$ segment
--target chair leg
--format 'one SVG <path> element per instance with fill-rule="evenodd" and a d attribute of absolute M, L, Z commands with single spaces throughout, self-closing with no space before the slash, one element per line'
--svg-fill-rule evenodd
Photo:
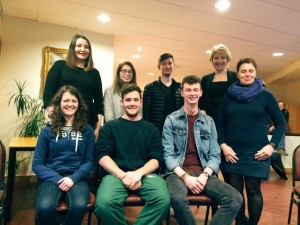
<path fill-rule="evenodd" d="M 292 212 L 293 200 L 292 200 L 294 196 L 293 192 L 291 195 L 291 197 L 290 204 L 288 218 L 288 224 L 290 224 L 290 223 Z"/>
<path fill-rule="evenodd" d="M 208 205 L 206 211 L 205 220 L 204 225 L 207 225 L 208 223 L 208 218 L 210 209 L 210 205 Z"/>
<path fill-rule="evenodd" d="M 212 216 L 214 216 L 214 215 L 218 209 L 218 205 L 213 205 L 211 206 L 212 210 Z"/>
<path fill-rule="evenodd" d="M 171 217 L 170 213 L 170 209 L 169 207 L 167 214 L 166 221 L 166 225 L 170 225 L 170 215 Z"/>

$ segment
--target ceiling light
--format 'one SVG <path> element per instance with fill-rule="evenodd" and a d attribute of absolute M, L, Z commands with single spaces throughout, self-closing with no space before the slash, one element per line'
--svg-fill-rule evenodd
<path fill-rule="evenodd" d="M 148 73 L 147 74 L 147 75 L 152 76 L 155 74 L 151 72 L 150 72 Z"/>
<path fill-rule="evenodd" d="M 220 11 L 225 11 L 230 7 L 231 3 L 227 0 L 219 0 L 215 5 L 216 8 Z"/>
<path fill-rule="evenodd" d="M 138 54 L 133 54 L 132 57 L 135 58 L 139 58 L 142 57 Z"/>
<path fill-rule="evenodd" d="M 138 52 L 139 51 L 142 51 L 142 47 L 137 47 Z"/>
<path fill-rule="evenodd" d="M 125 62 L 124 61 L 123 58 L 120 58 L 119 61 L 121 63 Z"/>
<path fill-rule="evenodd" d="M 206 52 L 207 54 L 211 54 L 212 50 L 207 50 Z"/>
<path fill-rule="evenodd" d="M 272 54 L 274 55 L 272 56 L 279 57 L 284 55 L 285 54 L 281 52 L 277 52 Z"/>
<path fill-rule="evenodd" d="M 102 14 L 98 16 L 97 19 L 103 23 L 106 23 L 111 21 L 111 19 L 108 15 L 104 14 Z"/>

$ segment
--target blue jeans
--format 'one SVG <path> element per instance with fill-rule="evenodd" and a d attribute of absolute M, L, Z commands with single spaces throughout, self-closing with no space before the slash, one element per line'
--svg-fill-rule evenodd
<path fill-rule="evenodd" d="M 144 200 L 145 204 L 134 224 L 137 225 L 160 225 L 166 216 L 170 206 L 170 200 L 168 190 L 165 181 L 159 176 L 155 174 L 150 174 L 152 175 L 143 176 L 141 180 L 143 185 L 135 192 Z M 98 189 L 95 207 L 95 213 L 97 217 L 101 219 L 103 225 L 126 225 L 128 224 L 124 215 L 123 203 L 127 197 L 130 192 L 129 189 L 124 186 L 121 180 L 112 175 L 106 175 L 103 179 Z"/>
<path fill-rule="evenodd" d="M 285 134 L 284 134 L 278 145 L 278 149 L 279 148 L 285 149 Z"/>
<path fill-rule="evenodd" d="M 56 208 L 59 202 L 62 197 L 66 200 L 69 210 L 62 224 L 65 225 L 81 225 L 86 209 L 89 196 L 89 188 L 86 182 L 81 181 L 75 184 L 69 191 L 65 192 L 61 191 L 55 183 L 49 182 L 44 182 L 40 183 L 37 191 L 36 198 L 36 211 L 38 223 L 40 225 L 59 225 L 59 220 Z"/>
<path fill-rule="evenodd" d="M 203 191 L 203 193 L 210 197 L 218 203 L 221 207 L 217 210 L 212 219 L 210 225 L 231 225 L 235 218 L 238 212 L 243 201 L 242 197 L 239 192 L 229 185 L 215 177 L 211 176 L 208 180 L 206 185 Z M 168 187 L 171 199 L 171 202 L 177 222 L 181 225 L 196 225 L 196 221 L 189 207 L 189 204 L 187 200 L 187 195 L 189 190 L 184 182 L 175 174 L 171 174 L 166 178 L 166 182 Z M 199 176 L 200 172 L 189 172 L 190 175 L 195 176 Z"/>

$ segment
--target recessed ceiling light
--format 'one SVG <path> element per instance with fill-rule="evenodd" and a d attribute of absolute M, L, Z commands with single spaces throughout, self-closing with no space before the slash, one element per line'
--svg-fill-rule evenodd
<path fill-rule="evenodd" d="M 227 0 L 219 0 L 215 5 L 216 8 L 220 11 L 225 11 L 230 7 L 231 3 Z"/>
<path fill-rule="evenodd" d="M 103 23 L 106 23 L 111 21 L 111 18 L 106 14 L 102 14 L 98 16 L 97 19 Z"/>
<path fill-rule="evenodd" d="M 212 50 L 207 50 L 206 52 L 207 54 L 211 54 Z"/>
<path fill-rule="evenodd" d="M 142 57 L 138 54 L 133 54 L 132 57 L 135 58 L 139 58 Z"/>
<path fill-rule="evenodd" d="M 147 75 L 152 76 L 155 74 L 151 72 L 150 72 L 148 73 L 147 74 Z"/>
<path fill-rule="evenodd" d="M 284 55 L 285 54 L 281 52 L 277 52 L 272 54 L 274 55 L 272 56 L 279 57 Z"/>
<path fill-rule="evenodd" d="M 120 58 L 119 61 L 121 63 L 125 62 L 124 61 L 123 58 Z"/>
<path fill-rule="evenodd" d="M 140 47 L 137 47 L 138 52 L 139 51 L 142 51 L 142 47 L 138 46 Z"/>

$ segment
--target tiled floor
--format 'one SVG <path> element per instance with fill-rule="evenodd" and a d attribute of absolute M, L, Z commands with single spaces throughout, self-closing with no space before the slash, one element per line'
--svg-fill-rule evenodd
<path fill-rule="evenodd" d="M 264 199 L 264 207 L 261 219 L 258 225 L 286 225 L 287 223 L 288 211 L 292 184 L 291 178 L 291 174 L 288 174 L 289 180 L 280 180 L 275 173 L 271 173 L 269 180 L 262 183 L 262 187 Z M 16 188 L 14 192 L 14 197 L 12 213 L 12 218 L 8 225 L 34 225 L 34 203 L 36 187 L 36 183 L 35 179 L 31 179 L 31 181 L 16 183 Z M 126 207 L 126 215 L 130 224 L 133 224 L 136 217 L 141 209 L 138 207 Z M 203 224 L 206 207 L 197 208 L 192 206 L 192 210 L 197 220 L 198 224 Z M 296 225 L 297 210 L 296 206 L 293 206 L 293 211 L 291 225 Z M 97 224 L 95 216 L 92 217 L 92 225 L 96 225 Z M 177 224 L 175 219 L 171 217 L 171 225 Z M 82 224 L 87 225 L 87 216 Z"/>

